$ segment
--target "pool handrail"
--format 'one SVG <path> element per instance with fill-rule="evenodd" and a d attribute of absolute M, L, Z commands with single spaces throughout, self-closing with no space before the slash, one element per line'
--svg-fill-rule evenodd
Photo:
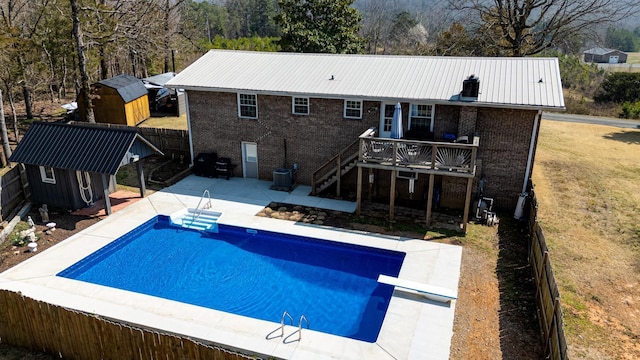
<path fill-rule="evenodd" d="M 284 337 L 284 330 L 285 322 L 284 324 L 285 318 L 286 315 L 291 321 L 291 325 L 293 326 L 293 321 L 294 321 L 291 315 L 285 310 L 282 315 L 281 320 L 281 337 Z"/>
<path fill-rule="evenodd" d="M 203 210 L 211 208 L 211 201 L 210 194 L 208 189 L 205 189 L 195 209 L 196 211 L 196 215 L 192 217 L 191 224 L 192 224 L 199 218 L 202 213 Z M 205 197 L 206 194 L 207 198 L 207 202 L 200 210 L 200 206 Z"/>
<path fill-rule="evenodd" d="M 299 333 L 298 341 L 302 340 L 301 339 L 302 327 L 302 323 L 303 319 L 306 323 L 307 327 L 308 330 L 309 328 L 309 324 L 308 320 L 304 314 L 302 315 L 301 315 L 299 320 L 298 335 Z"/>

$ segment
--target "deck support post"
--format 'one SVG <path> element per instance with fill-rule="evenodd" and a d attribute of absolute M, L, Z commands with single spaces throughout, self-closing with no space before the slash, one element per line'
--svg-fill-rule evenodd
<path fill-rule="evenodd" d="M 101 176 L 102 183 L 103 187 L 103 194 L 105 202 L 105 212 L 107 215 L 111 215 L 112 213 L 111 205 L 109 195 L 109 184 L 107 180 L 106 174 L 102 173 Z"/>
<path fill-rule="evenodd" d="M 361 210 L 362 192 L 362 167 L 358 166 L 357 169 L 357 198 L 356 215 L 360 215 Z"/>
<path fill-rule="evenodd" d="M 336 198 L 340 199 L 341 195 L 341 166 L 342 162 L 341 158 L 341 154 L 340 153 L 337 157 L 336 162 L 336 168 L 337 166 L 336 175 Z"/>
<path fill-rule="evenodd" d="M 370 202 L 372 201 L 373 185 L 373 178 L 374 174 L 373 172 L 373 168 L 369 168 L 368 171 L 368 201 Z"/>
<path fill-rule="evenodd" d="M 463 223 L 463 231 L 466 235 L 467 228 L 467 224 L 469 215 L 469 211 L 471 195 L 472 190 L 473 178 L 469 177 L 467 182 L 466 195 L 464 208 Z"/>
<path fill-rule="evenodd" d="M 426 221 L 426 226 L 431 226 L 432 221 L 431 216 L 432 218 L 432 206 L 433 196 L 434 178 L 434 174 L 429 174 L 429 181 L 427 197 Z"/>
<path fill-rule="evenodd" d="M 389 216 L 389 221 L 394 221 L 395 203 L 396 181 L 396 170 L 392 170 L 391 173 L 391 178 L 390 195 Z"/>

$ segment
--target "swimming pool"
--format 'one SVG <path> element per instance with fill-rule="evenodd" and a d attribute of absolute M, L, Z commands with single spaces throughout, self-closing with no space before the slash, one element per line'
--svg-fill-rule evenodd
<path fill-rule="evenodd" d="M 397 277 L 406 253 L 259 230 L 259 231 L 226 225 L 218 225 L 219 233 L 204 233 L 172 226 L 167 216 L 159 215 L 57 274 L 63 277 L 164 298 L 250 317 L 279 323 L 284 310 L 293 316 L 297 327 L 299 318 L 304 315 L 313 330 L 369 342 L 376 342 L 394 287 L 376 282 L 379 274 Z"/>

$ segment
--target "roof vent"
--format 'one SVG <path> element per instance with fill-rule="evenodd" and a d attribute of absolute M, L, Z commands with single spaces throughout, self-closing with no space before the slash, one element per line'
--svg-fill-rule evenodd
<path fill-rule="evenodd" d="M 480 82 L 478 77 L 473 74 L 463 81 L 463 88 L 461 94 L 462 100 L 476 100 L 479 94 L 479 90 Z"/>

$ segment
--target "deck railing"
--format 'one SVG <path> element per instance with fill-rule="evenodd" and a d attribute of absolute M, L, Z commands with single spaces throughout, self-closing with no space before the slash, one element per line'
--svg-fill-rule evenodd
<path fill-rule="evenodd" d="M 375 129 L 368 129 L 360 137 L 359 166 L 404 171 L 409 171 L 421 173 L 439 173 L 446 172 L 453 176 L 474 177 L 477 151 L 479 144 L 479 137 L 474 137 L 471 144 L 462 143 L 423 141 L 383 138 L 375 137 Z"/>

